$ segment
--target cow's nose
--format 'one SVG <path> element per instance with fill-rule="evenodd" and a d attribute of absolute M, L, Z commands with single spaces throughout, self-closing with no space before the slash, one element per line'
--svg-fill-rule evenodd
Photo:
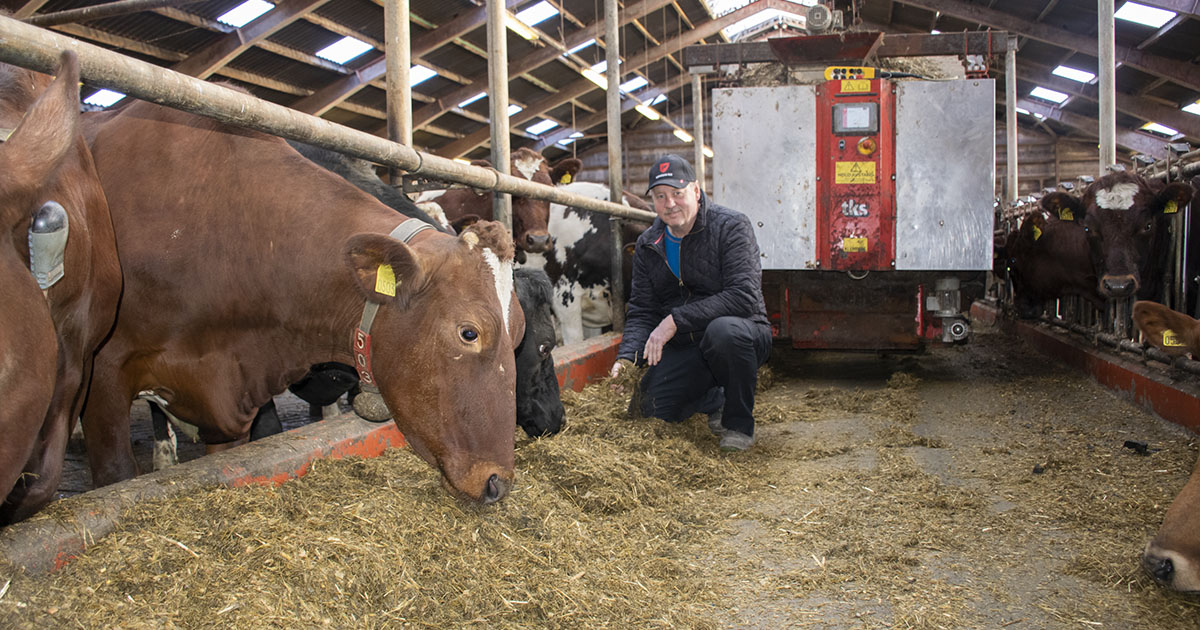
<path fill-rule="evenodd" d="M 508 494 L 508 484 L 495 474 L 489 477 L 484 490 L 483 499 L 484 504 L 494 503 Z"/>
<path fill-rule="evenodd" d="M 1170 558 L 1156 556 L 1148 554 L 1143 556 L 1142 563 L 1143 569 L 1156 580 L 1162 583 L 1169 584 L 1173 578 L 1174 570 L 1173 563 Z"/>
<path fill-rule="evenodd" d="M 526 240 L 527 248 L 531 251 L 545 251 L 551 248 L 552 241 L 550 235 L 544 232 L 536 233 L 530 233 L 526 234 Z"/>
<path fill-rule="evenodd" d="M 1124 276 L 1104 276 L 1102 282 L 1103 290 L 1109 295 L 1113 297 L 1124 297 L 1130 295 L 1136 290 L 1137 284 L 1135 278 L 1129 274 Z"/>

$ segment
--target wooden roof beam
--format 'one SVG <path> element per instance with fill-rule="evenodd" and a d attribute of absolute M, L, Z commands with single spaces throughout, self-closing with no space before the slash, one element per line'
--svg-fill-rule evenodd
<path fill-rule="evenodd" d="M 1027 99 L 1017 99 L 1017 106 L 1074 129 L 1090 137 L 1098 137 L 1099 122 L 1097 119 L 1065 111 L 1061 109 Z M 1131 151 L 1148 155 L 1160 159 L 1166 156 L 1166 140 L 1156 138 L 1148 134 L 1117 126 L 1115 141 L 1117 145 Z M 998 104 L 1002 105 L 1004 101 L 1000 100 Z"/>
<path fill-rule="evenodd" d="M 199 78 L 206 78 L 231 61 L 248 48 L 257 44 L 310 11 L 324 4 L 328 0 L 283 0 L 272 10 L 236 31 L 223 35 L 215 42 L 203 48 L 186 59 L 173 65 L 171 69 L 187 75 Z"/>
<path fill-rule="evenodd" d="M 577 121 L 574 127 L 566 127 L 544 136 L 532 147 L 539 152 L 576 132 L 583 132 L 607 121 L 607 111 L 601 111 Z M 638 97 L 646 103 L 660 95 L 665 95 L 686 84 L 690 84 L 690 75 L 681 74 L 662 85 L 653 88 Z M 623 114 L 634 108 L 638 103 L 632 99 L 624 99 L 621 106 Z"/>

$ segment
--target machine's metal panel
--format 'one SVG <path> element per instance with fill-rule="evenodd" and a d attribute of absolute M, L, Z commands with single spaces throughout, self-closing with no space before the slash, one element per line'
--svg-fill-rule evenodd
<path fill-rule="evenodd" d="M 897 83 L 896 128 L 896 270 L 988 270 L 992 263 L 994 183 L 995 175 L 995 87 L 992 79 L 949 81 L 901 81 Z"/>
<path fill-rule="evenodd" d="M 807 269 L 817 261 L 815 238 L 816 213 L 815 90 L 813 86 L 781 86 L 777 87 L 725 88 L 713 89 L 713 200 L 746 214 L 754 224 L 764 269 Z"/>

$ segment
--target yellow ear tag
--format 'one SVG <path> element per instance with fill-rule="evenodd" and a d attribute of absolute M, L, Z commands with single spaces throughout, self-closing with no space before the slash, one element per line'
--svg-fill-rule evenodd
<path fill-rule="evenodd" d="M 1165 329 L 1162 334 L 1162 342 L 1164 346 L 1171 347 L 1184 347 L 1185 345 L 1176 333 L 1169 329 Z"/>
<path fill-rule="evenodd" d="M 1060 208 L 1059 212 L 1059 216 L 1060 220 L 1065 221 L 1073 221 L 1074 219 L 1073 212 L 1068 208 Z"/>
<path fill-rule="evenodd" d="M 375 292 L 393 297 L 396 295 L 396 286 L 397 284 L 392 266 L 385 264 L 380 264 L 377 270 Z"/>
<path fill-rule="evenodd" d="M 1175 200 L 1169 200 L 1164 209 L 1164 214 L 1170 214 L 1175 213 L 1179 210 L 1177 204 Z"/>
<path fill-rule="evenodd" d="M 1034 239 L 1035 241 L 1041 238 L 1042 234 L 1042 232 L 1039 227 L 1035 226 L 1033 228 Z"/>
<path fill-rule="evenodd" d="M 572 175 L 568 172 L 569 173 L 564 173 L 560 179 L 560 184 L 567 184 L 571 183 L 572 179 Z"/>

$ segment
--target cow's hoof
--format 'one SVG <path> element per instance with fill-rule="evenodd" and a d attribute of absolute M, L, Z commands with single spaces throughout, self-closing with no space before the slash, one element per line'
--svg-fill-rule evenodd
<path fill-rule="evenodd" d="M 362 392 L 354 398 L 353 405 L 354 410 L 357 415 L 366 420 L 373 422 L 383 422 L 389 420 L 392 416 L 382 398 L 382 396 L 376 393 Z"/>

